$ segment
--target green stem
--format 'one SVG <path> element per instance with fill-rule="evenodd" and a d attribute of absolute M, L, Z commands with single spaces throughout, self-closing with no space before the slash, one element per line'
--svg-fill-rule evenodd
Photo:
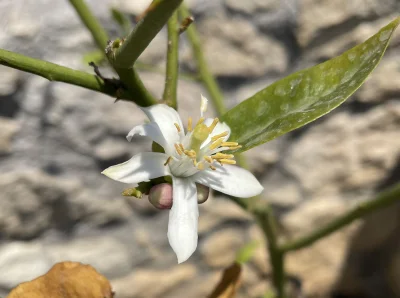
<path fill-rule="evenodd" d="M 163 99 L 167 104 L 177 110 L 177 89 L 179 66 L 178 54 L 179 46 L 179 37 L 178 20 L 178 16 L 177 12 L 174 12 L 168 22 L 168 35 L 167 58 L 166 73 L 165 86 L 163 95 Z"/>
<path fill-rule="evenodd" d="M 223 101 L 223 95 L 219 87 L 217 82 L 211 72 L 207 64 L 202 48 L 201 43 L 198 32 L 194 23 L 186 29 L 186 33 L 193 49 L 194 57 L 197 63 L 198 71 L 203 82 L 210 96 L 216 110 L 219 115 L 223 115 L 226 111 L 226 108 Z M 179 12 L 182 19 L 190 15 L 188 8 L 183 4 L 179 7 Z"/>
<path fill-rule="evenodd" d="M 277 298 L 286 298 L 285 289 L 285 280 L 286 280 L 284 268 L 284 253 L 279 249 L 276 228 L 276 226 L 271 208 L 269 206 L 265 206 L 265 207 L 254 210 L 254 214 L 268 241 L 268 251 L 272 268 L 272 277 L 274 286 L 277 292 Z"/>
<path fill-rule="evenodd" d="M 115 66 L 119 68 L 132 68 L 134 63 L 166 23 L 173 13 L 184 0 L 153 0 L 146 12 L 146 14 L 135 27 L 115 54 L 112 63 Z"/>
<path fill-rule="evenodd" d="M 329 223 L 313 231 L 308 235 L 281 246 L 280 250 L 283 252 L 287 252 L 297 250 L 308 246 L 328 235 L 336 231 L 358 219 L 375 211 L 391 205 L 392 204 L 400 200 L 400 183 L 399 183 L 389 189 L 384 191 L 378 195 L 376 199 L 362 203 L 356 207 L 350 210 L 345 214 L 341 216 Z"/>
<path fill-rule="evenodd" d="M 89 8 L 84 1 L 80 0 L 69 0 L 72 6 L 74 7 L 80 18 L 91 33 L 94 40 L 99 48 L 104 52 L 106 46 L 108 41 L 108 35 L 100 24 L 91 12 Z"/>
<path fill-rule="evenodd" d="M 72 69 L 49 62 L 25 56 L 24 55 L 0 49 L 0 64 L 6 66 L 30 73 L 38 75 L 52 81 L 62 82 L 79 86 L 95 91 L 110 95 L 111 96 L 132 101 L 132 96 L 127 92 L 122 89 L 118 89 L 110 83 L 103 82 L 100 78 L 93 74 L 90 74 L 85 72 Z"/>
<path fill-rule="evenodd" d="M 124 85 L 132 95 L 132 98 L 134 102 L 141 106 L 149 106 L 155 104 L 156 102 L 152 95 L 148 92 L 136 71 L 134 68 L 126 69 L 121 69 L 114 67 L 116 71 Z M 81 20 L 90 31 L 99 49 L 104 53 L 108 40 L 108 35 L 103 28 L 96 18 L 92 13 L 89 8 L 86 4 L 84 0 L 69 0 L 71 4 L 75 9 L 79 16 Z"/>

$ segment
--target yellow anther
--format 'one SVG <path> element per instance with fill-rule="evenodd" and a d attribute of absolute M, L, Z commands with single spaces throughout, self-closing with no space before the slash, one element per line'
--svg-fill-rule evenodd
<path fill-rule="evenodd" d="M 217 118 L 215 118 L 209 128 L 210 133 L 213 131 L 219 121 L 219 119 Z"/>
<path fill-rule="evenodd" d="M 233 165 L 237 163 L 236 162 L 235 160 L 227 159 L 221 159 L 218 161 L 222 164 L 229 164 Z"/>
<path fill-rule="evenodd" d="M 242 145 L 237 145 L 239 146 L 234 146 L 229 148 L 229 150 L 234 150 L 242 148 Z"/>
<path fill-rule="evenodd" d="M 197 126 L 203 123 L 205 119 L 203 118 L 205 117 L 201 117 L 196 124 L 196 126 Z"/>
<path fill-rule="evenodd" d="M 219 134 L 212 137 L 211 140 L 214 141 L 220 138 L 224 137 L 228 135 L 228 132 L 226 131 L 224 132 Z"/>
<path fill-rule="evenodd" d="M 230 159 L 234 158 L 234 155 L 232 154 L 228 154 L 218 153 L 212 156 L 213 159 Z"/>
<path fill-rule="evenodd" d="M 180 128 L 179 124 L 175 123 L 174 124 L 178 132 L 181 132 L 181 128 Z"/>
<path fill-rule="evenodd" d="M 191 158 L 196 158 L 196 152 L 193 150 L 184 150 L 184 154 Z"/>
<path fill-rule="evenodd" d="M 204 156 L 204 158 L 207 162 L 212 163 L 213 161 L 213 159 L 209 156 Z"/>
<path fill-rule="evenodd" d="M 211 150 L 213 150 L 221 146 L 222 143 L 223 145 L 223 140 L 221 139 L 219 139 L 217 140 L 210 145 L 209 148 Z"/>
<path fill-rule="evenodd" d="M 224 142 L 220 145 L 223 147 L 232 147 L 240 145 L 236 142 Z"/>
<path fill-rule="evenodd" d="M 215 171 L 216 169 L 217 168 L 211 165 L 209 167 L 210 169 Z"/>
<path fill-rule="evenodd" d="M 183 153 L 185 150 L 185 149 L 182 143 L 177 144 L 179 145 L 179 147 Z"/>
<path fill-rule="evenodd" d="M 178 144 L 174 144 L 176 151 L 179 155 L 182 155 L 183 151 L 181 149 Z"/>
<path fill-rule="evenodd" d="M 204 163 L 201 162 L 197 164 L 197 168 L 200 170 L 204 170 Z"/>
<path fill-rule="evenodd" d="M 188 119 L 188 128 L 187 128 L 189 132 L 191 132 L 193 128 L 192 127 L 192 119 L 190 116 Z"/>
<path fill-rule="evenodd" d="M 164 166 L 168 165 L 172 160 L 172 156 L 169 156 L 165 163 L 164 162 Z"/>

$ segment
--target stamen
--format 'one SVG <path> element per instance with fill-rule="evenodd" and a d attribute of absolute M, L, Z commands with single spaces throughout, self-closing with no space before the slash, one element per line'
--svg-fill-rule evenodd
<path fill-rule="evenodd" d="M 174 144 L 176 151 L 179 155 L 182 155 L 183 151 L 181 149 L 178 144 Z"/>
<path fill-rule="evenodd" d="M 213 163 L 213 159 L 209 156 L 204 156 L 204 158 L 207 162 L 212 163 Z"/>
<path fill-rule="evenodd" d="M 196 152 L 193 150 L 184 150 L 184 154 L 191 158 L 196 158 Z"/>
<path fill-rule="evenodd" d="M 212 156 L 213 159 L 230 159 L 234 158 L 234 155 L 232 154 L 228 154 L 218 153 Z"/>
<path fill-rule="evenodd" d="M 204 170 L 204 163 L 200 162 L 199 164 L 198 162 L 197 168 L 200 170 Z"/>
<path fill-rule="evenodd" d="M 180 128 L 179 124 L 175 123 L 174 124 L 178 132 L 181 132 L 181 128 Z"/>
<path fill-rule="evenodd" d="M 192 158 L 193 164 L 196 168 L 198 164 L 195 157 L 193 160 Z"/>
<path fill-rule="evenodd" d="M 211 165 L 209 167 L 210 169 L 215 171 L 216 169 L 217 168 Z"/>
<path fill-rule="evenodd" d="M 203 117 L 204 112 L 206 112 L 208 104 L 208 102 L 207 98 L 205 98 L 202 94 L 201 96 L 201 100 L 200 109 L 201 117 Z"/>
<path fill-rule="evenodd" d="M 228 132 L 226 131 L 224 132 L 219 134 L 212 137 L 211 140 L 212 141 L 214 141 L 220 138 L 224 137 L 228 135 Z"/>
<path fill-rule="evenodd" d="M 188 128 L 187 128 L 190 133 L 192 130 L 192 119 L 190 116 L 188 119 Z"/>
<path fill-rule="evenodd" d="M 208 147 L 210 148 L 208 149 L 213 150 L 221 146 L 222 143 L 223 145 L 223 140 L 221 139 L 219 139 L 217 140 Z"/>
<path fill-rule="evenodd" d="M 182 143 L 177 144 L 179 145 L 179 147 L 183 153 L 185 150 L 185 149 Z"/>
<path fill-rule="evenodd" d="M 205 119 L 204 117 L 201 117 L 196 124 L 196 126 L 197 126 L 203 123 Z"/>
<path fill-rule="evenodd" d="M 229 150 L 234 150 L 242 148 L 242 145 L 237 145 L 239 146 L 234 146 L 229 148 Z"/>
<path fill-rule="evenodd" d="M 172 158 L 172 156 L 169 156 L 165 163 L 164 162 L 164 166 L 166 166 L 171 162 Z"/>
<path fill-rule="evenodd" d="M 218 161 L 222 164 L 228 164 L 232 165 L 236 164 L 236 161 L 235 160 L 227 159 L 221 159 Z"/>
<path fill-rule="evenodd" d="M 240 145 L 236 142 L 224 142 L 220 145 L 224 147 L 230 147 L 236 146 Z"/>
<path fill-rule="evenodd" d="M 214 130 L 216 126 L 219 121 L 219 119 L 217 118 L 215 118 L 209 128 L 210 132 L 210 133 Z"/>

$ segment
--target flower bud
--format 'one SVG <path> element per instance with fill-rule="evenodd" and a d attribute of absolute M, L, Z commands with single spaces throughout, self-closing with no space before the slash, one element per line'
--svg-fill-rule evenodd
<path fill-rule="evenodd" d="M 198 204 L 201 204 L 208 200 L 210 190 L 209 187 L 205 186 L 201 184 L 197 184 L 196 182 L 197 194 L 197 198 Z"/>
<path fill-rule="evenodd" d="M 162 183 L 152 187 L 150 190 L 148 197 L 151 204 L 158 209 L 171 209 L 172 205 L 172 188 L 171 184 L 167 183 Z"/>
<path fill-rule="evenodd" d="M 162 183 L 151 187 L 148 197 L 151 204 L 158 209 L 171 209 L 173 202 L 173 189 L 171 184 L 167 183 Z M 202 204 L 208 199 L 209 195 L 209 187 L 196 183 L 197 193 L 197 198 L 198 204 Z"/>

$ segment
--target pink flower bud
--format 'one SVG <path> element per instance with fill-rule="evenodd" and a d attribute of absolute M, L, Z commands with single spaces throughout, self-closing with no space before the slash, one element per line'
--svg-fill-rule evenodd
<path fill-rule="evenodd" d="M 150 189 L 148 197 L 151 204 L 158 209 L 171 209 L 172 205 L 172 188 L 171 184 L 167 183 L 163 183 L 154 186 Z"/>
<path fill-rule="evenodd" d="M 173 202 L 173 192 L 172 185 L 168 183 L 162 183 L 152 187 L 149 192 L 148 198 L 151 204 L 158 209 L 171 209 Z M 197 192 L 197 198 L 198 204 L 202 204 L 208 199 L 209 195 L 209 187 L 200 184 L 196 184 Z"/>

